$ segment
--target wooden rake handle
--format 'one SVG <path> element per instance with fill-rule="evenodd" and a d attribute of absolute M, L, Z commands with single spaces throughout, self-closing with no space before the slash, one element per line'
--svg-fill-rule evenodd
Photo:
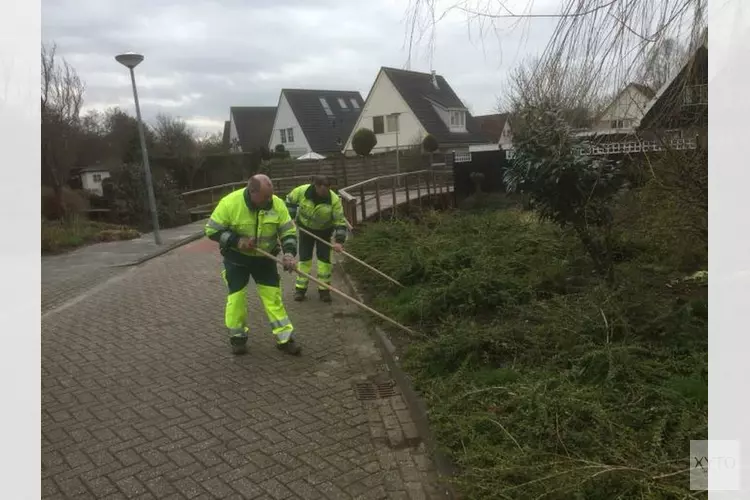
<path fill-rule="evenodd" d="M 382 272 L 370 265 L 354 256 L 346 251 L 342 250 L 341 253 L 347 257 L 362 265 L 372 271 L 400 287 L 404 288 L 404 285 L 399 282 L 393 278 Z M 298 225 L 297 226 L 298 230 L 302 232 L 331 247 L 333 247 L 331 243 L 304 229 Z"/>
<path fill-rule="evenodd" d="M 326 288 L 363 309 L 385 321 L 412 335 L 416 335 L 416 333 L 412 330 L 389 317 L 373 309 L 359 301 L 347 295 L 331 285 L 323 282 L 312 276 L 294 267 L 294 272 L 312 281 L 317 284 Z M 256 247 L 255 250 L 262 255 L 271 259 L 283 266 L 283 260 L 274 256 L 267 252 Z"/>

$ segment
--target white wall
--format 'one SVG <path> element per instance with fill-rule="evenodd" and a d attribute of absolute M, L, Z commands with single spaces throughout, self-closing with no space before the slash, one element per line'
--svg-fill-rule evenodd
<path fill-rule="evenodd" d="M 353 134 L 360 128 L 366 128 L 373 129 L 373 116 L 383 116 L 396 112 L 402 113 L 399 117 L 400 130 L 398 134 L 399 149 L 404 149 L 413 145 L 415 141 L 419 143 L 426 134 L 424 129 L 401 96 L 383 71 L 381 70 L 361 112 L 359 119 L 346 143 L 344 150 L 345 154 L 354 154 L 351 142 Z M 377 135 L 377 144 L 372 152 L 378 153 L 396 148 L 397 134 L 387 132 L 387 118 L 384 117 L 384 123 L 385 133 Z"/>
<path fill-rule="evenodd" d="M 284 129 L 293 128 L 293 143 L 288 142 L 284 143 L 286 150 L 290 152 L 290 156 L 293 158 L 300 156 L 310 151 L 310 146 L 291 108 L 285 95 L 282 92 L 279 102 L 272 132 L 268 147 L 270 151 L 274 151 L 275 145 L 282 144 L 281 139 L 280 129 Z"/>
<path fill-rule="evenodd" d="M 506 120 L 503 130 L 499 139 L 498 144 L 503 150 L 512 146 L 512 132 L 509 120 Z"/>
<path fill-rule="evenodd" d="M 90 191 L 102 196 L 103 192 L 102 181 L 110 176 L 109 172 L 103 171 L 97 172 L 85 172 L 81 174 L 81 178 L 82 186 L 83 190 Z M 95 175 L 100 176 L 99 180 L 94 180 Z"/>
<path fill-rule="evenodd" d="M 619 120 L 624 120 L 623 126 L 618 128 L 628 128 L 633 127 L 642 116 L 650 100 L 647 97 L 634 87 L 628 86 L 615 102 L 604 112 L 595 125 L 595 130 L 612 130 L 612 121 Z"/>

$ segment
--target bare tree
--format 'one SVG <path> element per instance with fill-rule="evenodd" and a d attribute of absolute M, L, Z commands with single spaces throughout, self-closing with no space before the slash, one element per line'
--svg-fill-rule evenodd
<path fill-rule="evenodd" d="M 182 119 L 165 114 L 158 114 L 156 120 L 154 130 L 157 154 L 168 160 L 169 169 L 181 187 L 188 188 L 192 186 L 194 174 L 203 166 L 204 159 L 193 129 Z"/>
<path fill-rule="evenodd" d="M 58 60 L 56 56 L 56 44 L 49 47 L 42 45 L 41 54 L 41 160 L 43 182 L 48 183 L 53 188 L 60 215 L 66 215 L 66 209 L 63 199 L 63 188 L 67 181 L 77 155 L 80 124 L 80 114 L 85 86 L 79 77 L 75 69 L 64 60 Z"/>
<path fill-rule="evenodd" d="M 425 30 L 435 31 L 440 20 L 455 12 L 464 15 L 469 28 L 478 27 L 482 36 L 492 30 L 517 30 L 524 24 L 542 18 L 558 19 L 558 23 L 545 49 L 538 60 L 539 69 L 531 73 L 534 77 L 551 73 L 555 75 L 578 72 L 577 78 L 581 93 L 593 95 L 610 93 L 637 78 L 638 69 L 651 51 L 660 44 L 668 46 L 663 40 L 671 39 L 689 43 L 694 46 L 706 22 L 706 0 L 564 0 L 559 11 L 532 12 L 533 2 L 529 1 L 523 11 L 512 10 L 505 0 L 455 0 L 446 7 L 438 7 L 438 0 L 411 0 L 407 11 L 410 43 L 424 38 Z"/>
<path fill-rule="evenodd" d="M 673 38 L 665 38 L 653 45 L 642 62 L 639 70 L 638 81 L 657 91 L 682 65 L 686 56 L 686 51 L 679 41 Z"/>
<path fill-rule="evenodd" d="M 154 130 L 161 154 L 172 157 L 188 157 L 194 155 L 196 148 L 196 143 L 193 130 L 187 124 L 184 120 L 165 114 L 159 114 L 156 118 L 156 122 Z"/>
<path fill-rule="evenodd" d="M 525 107 L 549 107 L 561 110 L 569 125 L 575 128 L 586 127 L 601 107 L 602 99 L 598 85 L 590 78 L 587 67 L 579 67 L 572 71 L 562 67 L 554 61 L 545 61 L 538 58 L 531 58 L 525 60 L 510 72 L 503 108 L 516 112 Z"/>

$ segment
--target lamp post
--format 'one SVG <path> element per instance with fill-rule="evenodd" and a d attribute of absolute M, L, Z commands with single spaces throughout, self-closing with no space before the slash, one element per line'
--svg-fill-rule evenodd
<path fill-rule="evenodd" d="M 397 184 L 399 188 L 401 187 L 400 168 L 400 156 L 399 143 L 400 121 L 400 112 L 395 112 L 390 114 L 390 116 L 395 117 L 396 129 L 396 162 Z"/>
<path fill-rule="evenodd" d="M 128 52 L 115 56 L 116 61 L 128 68 L 130 72 L 138 125 L 143 161 L 145 179 L 148 197 L 149 207 L 151 212 L 155 245 L 162 245 L 159 227 L 158 215 L 153 187 L 150 165 L 149 161 L 144 129 L 140 109 L 134 73 L 134 68 L 143 61 L 144 55 Z"/>

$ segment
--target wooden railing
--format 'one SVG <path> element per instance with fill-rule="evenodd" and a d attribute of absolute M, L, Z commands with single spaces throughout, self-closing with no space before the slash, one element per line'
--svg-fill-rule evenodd
<path fill-rule="evenodd" d="M 391 214 L 395 216 L 400 205 L 416 202 L 421 206 L 425 197 L 436 197 L 436 201 L 445 209 L 453 204 L 453 174 L 451 169 L 430 169 L 380 176 L 348 186 L 339 190 L 347 220 L 353 226 L 373 216 L 381 217 L 385 210 L 391 209 Z"/>
<path fill-rule="evenodd" d="M 341 198 L 346 218 L 352 226 L 374 216 L 381 216 L 384 211 L 390 210 L 394 216 L 401 205 L 415 202 L 421 206 L 426 198 L 430 198 L 444 208 L 453 205 L 453 176 L 452 169 L 443 167 L 379 176 L 343 188 L 338 191 Z M 247 181 L 238 181 L 185 192 L 181 196 L 193 216 L 208 216 L 221 198 L 232 191 L 246 186 Z M 275 193 L 283 197 L 294 187 L 311 181 L 311 176 L 304 175 L 278 178 L 272 179 Z M 336 180 L 331 178 L 332 188 L 336 188 Z"/>
<path fill-rule="evenodd" d="M 208 214 L 223 196 L 235 190 L 247 186 L 247 180 L 223 184 L 200 189 L 184 192 L 180 195 L 191 213 L 196 214 Z M 311 181 L 311 176 L 307 175 L 295 176 L 272 178 L 275 193 L 280 196 L 285 196 L 287 192 L 297 186 Z M 331 178 L 332 185 L 336 186 L 336 179 Z"/>

